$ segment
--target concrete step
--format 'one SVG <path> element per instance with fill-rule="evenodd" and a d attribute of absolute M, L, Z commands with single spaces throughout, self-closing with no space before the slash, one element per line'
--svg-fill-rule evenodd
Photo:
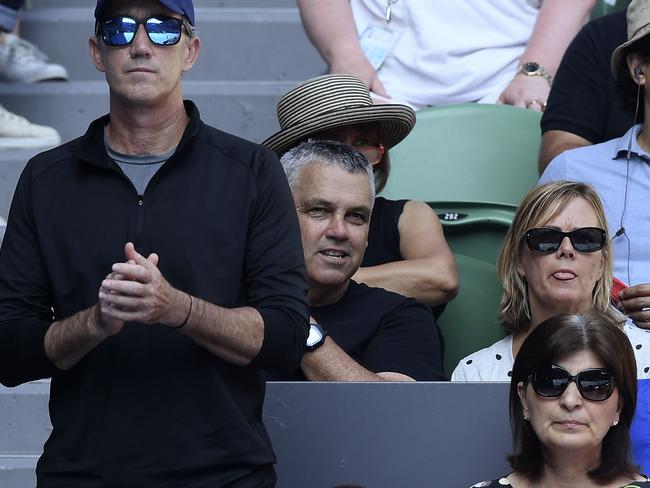
<path fill-rule="evenodd" d="M 43 446 L 52 429 L 48 414 L 49 380 L 41 380 L 9 389 L 0 385 L 0 410 L 3 414 L 3 420 L 0 424 L 0 486 L 4 488 L 25 488 L 36 485 L 35 469 L 36 463 L 42 451 Z"/>
<path fill-rule="evenodd" d="M 4 150 L 0 151 L 0 240 L 4 232 L 5 221 L 7 217 L 11 201 L 17 181 L 27 161 L 36 154 L 45 148 L 31 148 L 29 149 L 18 149 Z"/>
<path fill-rule="evenodd" d="M 0 385 L 0 410 L 4 413 L 3 420 L 0 424 L 0 455 L 6 456 L 11 455 L 24 456 L 37 455 L 42 451 L 43 445 L 52 430 L 48 412 L 49 388 L 49 380 L 40 380 L 21 385 L 15 388 L 7 388 Z"/>
<path fill-rule="evenodd" d="M 4 488 L 28 488 L 36 486 L 35 467 L 38 457 L 26 456 L 4 457 L 0 455 L 0 485 Z"/>
<path fill-rule="evenodd" d="M 205 122 L 235 135 L 258 142 L 262 141 L 277 130 L 276 108 L 277 100 L 297 83 L 297 81 L 277 82 L 254 81 L 250 82 L 231 82 L 225 81 L 215 82 L 185 81 L 184 86 L 184 95 L 197 103 Z M 0 103 L 8 109 L 28 118 L 32 122 L 56 127 L 64 141 L 73 139 L 84 133 L 89 122 L 108 111 L 108 89 L 104 80 L 95 82 L 45 83 L 28 85 L 14 84 L 0 84 Z"/>
<path fill-rule="evenodd" d="M 304 32 L 296 5 L 291 8 L 197 8 L 197 25 L 203 48 L 196 65 L 187 75 L 187 80 L 303 80 L 324 72 L 326 67 Z M 22 36 L 38 45 L 53 61 L 65 65 L 72 80 L 100 80 L 103 75 L 96 70 L 90 59 L 87 40 L 93 33 L 92 8 L 71 7 L 65 8 L 50 7 L 48 1 L 48 7 L 29 10 L 23 15 Z"/>

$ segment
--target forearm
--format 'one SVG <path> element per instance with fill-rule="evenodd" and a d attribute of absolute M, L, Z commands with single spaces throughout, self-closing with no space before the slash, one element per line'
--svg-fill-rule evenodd
<path fill-rule="evenodd" d="M 556 130 L 549 130 L 543 134 L 540 150 L 538 165 L 538 169 L 540 176 L 548 164 L 558 155 L 567 150 L 585 146 L 593 144 L 592 142 L 584 138 L 566 131 Z"/>
<path fill-rule="evenodd" d="M 542 4 L 535 26 L 525 50 L 520 59 L 522 62 L 533 61 L 538 63 L 542 66 L 552 75 L 556 73 L 563 55 L 570 42 L 588 19 L 592 9 L 595 4 L 595 0 L 572 0 L 570 4 L 563 0 L 545 0 Z"/>
<path fill-rule="evenodd" d="M 436 305 L 447 302 L 456 296 L 458 288 L 458 280 L 455 267 L 440 262 L 440 260 L 432 257 L 406 260 L 382 264 L 376 266 L 360 268 L 353 277 L 355 281 L 364 283 L 370 286 L 383 288 L 415 299 L 429 305 Z"/>
<path fill-rule="evenodd" d="M 245 307 L 229 309 L 218 306 L 192 296 L 192 309 L 186 324 L 179 331 L 190 337 L 198 344 L 216 356 L 228 362 L 239 365 L 249 364 L 261 350 L 264 337 L 264 322 L 259 312 L 253 308 Z"/>
<path fill-rule="evenodd" d="M 106 304 L 101 311 L 115 321 L 161 324 L 186 334 L 198 344 L 223 360 L 239 365 L 246 365 L 255 359 L 255 366 L 267 369 L 296 369 L 303 350 L 306 338 L 306 315 L 301 317 L 298 309 L 292 309 L 290 302 L 274 301 L 271 296 L 264 301 L 255 301 L 259 306 L 255 309 L 249 307 L 225 308 L 197 298 L 170 285 L 157 267 L 158 257 L 154 252 L 147 259 L 136 251 L 131 242 L 125 245 L 126 263 L 113 264 L 113 275 L 102 282 L 99 297 Z M 306 302 L 298 300 L 306 307 Z"/>
<path fill-rule="evenodd" d="M 109 336 L 97 326 L 96 315 L 96 305 L 88 309 L 81 311 L 67 319 L 53 323 L 46 333 L 44 342 L 46 355 L 56 367 L 62 370 L 69 370 Z"/>
<path fill-rule="evenodd" d="M 311 381 L 361 381 L 365 382 L 374 381 L 385 381 L 381 376 L 368 370 L 356 362 L 348 355 L 328 336 L 323 345 L 314 351 L 305 353 L 301 362 L 301 368 L 305 377 Z"/>
<path fill-rule="evenodd" d="M 353 59 L 365 58 L 360 45 L 349 0 L 298 0 L 298 5 L 306 34 L 330 67 L 339 64 L 339 60 L 344 58 Z"/>

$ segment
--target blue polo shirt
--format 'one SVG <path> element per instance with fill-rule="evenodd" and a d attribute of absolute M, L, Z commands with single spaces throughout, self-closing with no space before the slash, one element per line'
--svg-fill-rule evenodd
<path fill-rule="evenodd" d="M 639 147 L 637 137 L 643 125 L 636 125 L 623 136 L 603 143 L 566 151 L 554 158 L 539 180 L 539 184 L 560 180 L 567 180 L 588 183 L 596 189 L 603 203 L 608 224 L 610 239 L 623 226 L 626 234 L 615 237 L 612 241 L 614 264 L 614 276 L 630 285 L 650 283 L 650 155 Z M 624 208 L 627 165 L 626 158 L 630 138 L 631 142 L 627 196 L 627 203 Z"/>

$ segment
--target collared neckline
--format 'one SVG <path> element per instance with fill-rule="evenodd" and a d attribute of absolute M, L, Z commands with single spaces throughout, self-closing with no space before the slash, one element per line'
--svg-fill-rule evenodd
<path fill-rule="evenodd" d="M 630 137 L 631 139 L 630 154 L 639 158 L 647 162 L 650 162 L 650 154 L 644 151 L 640 146 L 637 139 L 639 134 L 643 128 L 643 124 L 637 124 L 632 127 L 621 137 L 617 139 L 614 148 L 612 159 L 621 159 L 625 160 L 630 142 Z"/>
<path fill-rule="evenodd" d="M 84 161 L 99 167 L 108 168 L 113 168 L 114 164 L 112 159 L 108 157 L 104 142 L 104 129 L 110 120 L 110 113 L 93 121 L 84 135 L 72 143 L 71 152 Z M 184 100 L 185 109 L 190 119 L 174 154 L 174 156 L 182 151 L 192 137 L 198 133 L 202 125 L 198 109 L 194 103 L 189 100 Z"/>

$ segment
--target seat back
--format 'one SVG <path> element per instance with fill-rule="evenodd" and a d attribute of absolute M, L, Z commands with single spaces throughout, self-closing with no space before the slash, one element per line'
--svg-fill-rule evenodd
<path fill-rule="evenodd" d="M 540 140 L 540 113 L 506 105 L 464 104 L 425 109 L 418 112 L 416 126 L 404 141 L 391 150 L 392 170 L 383 196 L 393 199 L 405 198 L 431 202 L 462 202 L 483 203 L 518 206 L 522 198 L 538 181 L 537 163 Z"/>
<path fill-rule="evenodd" d="M 481 259 L 495 266 L 505 234 L 510 226 L 516 211 L 516 207 L 507 205 L 472 203 L 444 202 L 429 202 L 438 216 L 443 226 L 446 241 L 454 253 Z"/>
<path fill-rule="evenodd" d="M 631 0 L 597 0 L 596 4 L 593 8 L 591 12 L 591 19 L 595 19 L 595 18 L 615 12 L 615 11 L 627 9 L 627 8 Z"/>
<path fill-rule="evenodd" d="M 503 237 L 522 198 L 538 182 L 537 161 L 540 140 L 539 113 L 505 105 L 465 104 L 425 109 L 418 112 L 416 126 L 408 137 L 391 151 L 392 167 L 390 177 L 382 195 L 394 199 L 408 198 L 428 202 L 439 216 L 452 251 L 485 260 L 495 265 Z"/>
<path fill-rule="evenodd" d="M 444 360 L 445 373 L 449 376 L 460 360 L 471 353 L 488 346 L 504 337 L 505 333 L 498 321 L 498 307 L 502 292 L 502 287 L 496 276 L 496 270 L 493 264 L 472 257 L 459 254 L 455 254 L 460 283 L 459 294 L 447 306 L 444 312 L 440 317 L 438 322 L 443 336 L 445 345 Z"/>

